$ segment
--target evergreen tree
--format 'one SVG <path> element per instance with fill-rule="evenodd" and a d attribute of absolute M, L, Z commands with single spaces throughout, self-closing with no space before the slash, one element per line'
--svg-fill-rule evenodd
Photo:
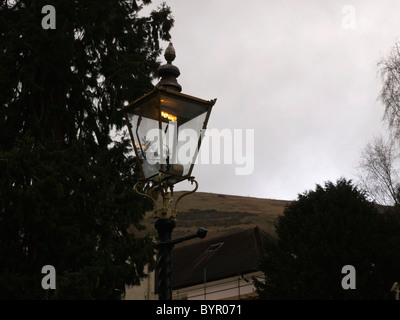
<path fill-rule="evenodd" d="M 150 236 L 138 236 L 137 230 L 143 229 L 141 222 L 148 205 L 133 190 L 137 175 L 130 142 L 123 130 L 124 122 L 120 107 L 126 101 L 131 101 L 151 90 L 161 51 L 160 40 L 169 40 L 173 19 L 169 8 L 164 3 L 146 16 L 139 15 L 143 7 L 150 4 L 151 0 L 97 0 L 62 1 L 16 0 L 0 1 L 0 299 L 119 299 L 125 290 L 125 285 L 137 285 L 144 274 L 144 265 L 153 263 L 154 245 Z M 44 290 L 40 284 L 44 275 L 41 271 L 44 265 L 53 265 L 56 271 L 56 290 Z M 41 10 L 46 4 L 55 7 L 56 29 L 44 29 L 41 22 L 47 15 Z M 115 133 L 121 133 L 117 142 L 112 139 Z"/>
<path fill-rule="evenodd" d="M 351 181 L 340 179 L 337 183 L 327 182 L 324 187 L 317 185 L 315 191 L 309 191 L 299 195 L 297 200 L 286 207 L 283 215 L 279 217 L 276 226 L 277 240 L 267 243 L 265 256 L 262 260 L 261 267 L 266 276 L 266 283 L 256 282 L 257 290 L 261 298 L 266 299 L 393 299 L 390 289 L 394 282 L 400 278 L 400 256 L 398 224 L 393 223 L 392 219 L 378 212 L 375 206 L 366 199 L 365 194 L 352 185 Z M 348 275 L 347 271 L 342 274 L 342 268 L 347 265 L 355 267 L 355 289 L 343 289 L 342 280 Z"/>

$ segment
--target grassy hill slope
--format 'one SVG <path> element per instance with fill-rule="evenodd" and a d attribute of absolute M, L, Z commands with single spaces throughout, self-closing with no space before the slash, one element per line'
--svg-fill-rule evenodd
<path fill-rule="evenodd" d="M 199 227 L 205 227 L 208 231 L 207 238 L 215 237 L 225 233 L 246 229 L 257 226 L 271 234 L 274 234 L 274 224 L 276 217 L 282 214 L 285 207 L 290 201 L 267 199 L 199 192 L 183 197 L 178 206 L 178 214 L 176 222 L 176 227 L 173 232 L 173 239 L 190 234 L 195 233 Z M 146 231 L 155 235 L 153 212 L 147 212 L 145 220 Z M 175 201 L 183 192 L 177 192 L 173 194 Z"/>

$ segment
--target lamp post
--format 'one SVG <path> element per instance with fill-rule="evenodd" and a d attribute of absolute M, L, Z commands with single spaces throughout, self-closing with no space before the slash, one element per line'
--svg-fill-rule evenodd
<path fill-rule="evenodd" d="M 175 227 L 178 203 L 183 197 L 196 191 L 199 183 L 191 175 L 212 108 L 217 99 L 207 101 L 181 93 L 182 88 L 177 81 L 180 71 L 172 62 L 175 58 L 175 50 L 171 42 L 164 53 L 167 63 L 159 67 L 158 74 L 161 79 L 152 91 L 122 108 L 133 145 L 140 171 L 141 177 L 135 186 L 136 192 L 150 199 L 154 204 L 155 227 L 158 233 L 159 240 L 157 246 L 159 253 L 158 265 L 159 269 L 159 300 L 172 300 L 171 277 L 171 254 L 174 244 L 197 237 L 204 238 L 207 231 L 201 228 L 195 235 L 175 240 L 171 239 L 172 232 Z M 187 180 L 195 184 L 194 189 L 181 195 L 176 201 L 173 208 L 168 207 L 172 201 L 174 184 Z M 157 200 L 160 195 L 162 199 L 162 208 L 157 208 Z"/>

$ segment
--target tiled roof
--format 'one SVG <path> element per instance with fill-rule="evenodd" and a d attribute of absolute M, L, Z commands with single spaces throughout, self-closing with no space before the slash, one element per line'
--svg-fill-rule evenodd
<path fill-rule="evenodd" d="M 257 227 L 250 229 L 211 239 L 201 239 L 191 240 L 193 243 L 175 247 L 172 252 L 172 288 L 177 289 L 193 285 L 204 283 L 205 279 L 208 282 L 226 278 L 240 274 L 245 274 L 251 272 L 258 271 L 258 266 L 259 260 L 263 252 L 263 240 L 270 237 L 267 233 Z"/>

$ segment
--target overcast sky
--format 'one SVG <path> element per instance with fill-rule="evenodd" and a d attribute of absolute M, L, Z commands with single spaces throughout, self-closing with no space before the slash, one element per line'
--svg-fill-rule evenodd
<path fill-rule="evenodd" d="M 198 0 L 169 0 L 168 4 L 171 8 L 175 21 L 171 34 L 177 56 L 174 63 L 182 72 L 178 80 L 184 93 L 208 100 L 217 98 L 207 128 L 220 130 L 229 129 L 233 136 L 234 129 L 241 129 L 243 142 L 250 130 L 254 130 L 254 153 L 246 152 L 247 145 L 233 138 L 234 146 L 240 145 L 243 155 L 254 159 L 254 170 L 249 175 L 238 175 L 236 169 L 242 167 L 233 156 L 233 164 L 225 164 L 222 156 L 220 164 L 199 164 L 195 166 L 193 173 L 199 183 L 199 191 L 274 199 L 294 200 L 301 193 L 327 181 L 335 181 L 341 177 L 355 179 L 356 168 L 360 158 L 360 150 L 375 136 L 386 131 L 382 119 L 384 107 L 377 99 L 382 84 L 378 76 L 377 62 L 387 55 L 400 35 L 400 2 L 385 0 L 330 1 L 310 0 L 285 0 L 281 1 L 263 0 L 240 1 Z M 153 1 L 150 9 L 159 5 L 163 1 Z M 184 183 L 176 186 L 176 190 L 187 187 Z M 164 49 L 169 44 L 163 43 Z"/>

